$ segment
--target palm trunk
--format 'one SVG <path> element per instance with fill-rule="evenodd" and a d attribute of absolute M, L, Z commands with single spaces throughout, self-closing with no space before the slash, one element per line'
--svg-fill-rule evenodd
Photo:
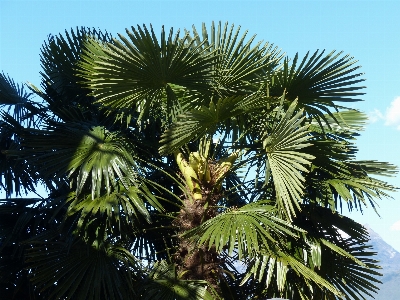
<path fill-rule="evenodd" d="M 184 159 L 182 154 L 178 152 L 175 155 L 177 163 L 183 175 L 187 190 L 181 211 L 173 224 L 178 227 L 179 235 L 198 226 L 217 215 L 216 203 L 222 198 L 221 181 L 230 169 L 237 156 L 236 152 L 224 159 L 217 161 L 213 161 L 201 156 L 196 152 L 190 154 L 189 162 Z M 183 274 L 183 279 L 194 280 L 205 280 L 214 288 L 217 293 L 220 293 L 219 284 L 222 273 L 220 256 L 214 247 L 199 246 L 187 239 L 180 237 L 178 250 L 175 254 L 174 258 L 179 270 Z"/>
<path fill-rule="evenodd" d="M 176 159 L 184 178 L 187 190 L 181 211 L 173 224 L 178 227 L 179 234 L 183 233 L 199 226 L 206 221 L 216 216 L 218 211 L 215 206 L 222 196 L 220 183 L 222 174 L 227 172 L 226 165 L 216 162 L 210 161 L 196 153 L 192 153 L 188 163 L 183 157 L 182 153 L 176 153 Z M 221 259 L 214 246 L 210 248 L 203 246 L 199 246 L 187 239 L 181 237 L 179 240 L 179 246 L 174 258 L 179 270 L 183 274 L 183 279 L 194 280 L 206 280 L 219 294 L 219 282 L 221 274 Z"/>
<path fill-rule="evenodd" d="M 183 279 L 194 280 L 206 280 L 218 293 L 218 286 L 220 271 L 219 267 L 221 260 L 214 247 L 208 248 L 209 247 L 195 245 L 192 241 L 180 237 L 178 250 L 175 255 L 175 261 L 178 265 L 178 270 L 184 273 Z M 206 200 L 207 196 L 203 196 L 201 200 L 186 199 L 178 217 L 174 223 L 179 227 L 179 234 L 194 228 L 200 225 L 207 220 L 213 217 L 217 214 L 216 209 L 212 207 L 205 208 Z"/>

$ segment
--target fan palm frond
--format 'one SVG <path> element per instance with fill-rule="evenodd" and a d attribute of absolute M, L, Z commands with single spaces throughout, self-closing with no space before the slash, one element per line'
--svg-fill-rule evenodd
<path fill-rule="evenodd" d="M 343 201 L 347 204 L 350 210 L 357 208 L 362 209 L 370 204 L 375 211 L 377 206 L 376 199 L 387 198 L 391 198 L 390 192 L 396 191 L 397 188 L 372 176 L 384 175 L 391 176 L 397 172 L 397 168 L 387 163 L 368 161 L 358 161 L 354 159 L 356 151 L 352 143 L 348 142 L 348 139 L 341 140 L 335 137 L 340 136 L 343 131 L 339 131 L 334 134 L 330 134 L 327 139 L 323 137 L 314 137 L 313 145 L 304 150 L 305 152 L 315 156 L 311 166 L 311 170 L 307 175 L 306 201 L 317 201 L 323 206 L 330 206 L 333 211 L 343 207 Z"/>
<path fill-rule="evenodd" d="M 291 65 L 286 58 L 282 69 L 277 72 L 274 77 L 274 81 L 271 85 L 270 90 L 271 95 L 279 96 L 285 90 L 287 93 L 287 98 L 291 100 L 298 98 L 300 107 L 305 109 L 307 113 L 318 121 L 320 119 L 325 120 L 324 113 L 332 114 L 331 109 L 336 110 L 338 103 L 348 103 L 361 100 L 357 97 L 365 94 L 359 90 L 365 87 L 356 85 L 364 81 L 364 79 L 359 78 L 364 74 L 355 72 L 361 67 L 354 65 L 358 62 L 348 55 L 342 55 L 342 52 L 336 53 L 334 51 L 324 56 L 324 51 L 317 51 L 309 57 L 308 52 L 298 65 L 299 58 L 297 53 Z"/>
<path fill-rule="evenodd" d="M 161 141 L 160 153 L 164 154 L 173 152 L 189 142 L 197 139 L 207 134 L 213 134 L 222 123 L 227 120 L 243 112 L 237 107 L 238 103 L 244 98 L 241 95 L 236 97 L 232 97 L 219 99 L 216 104 L 212 101 L 210 102 L 208 107 L 203 106 L 198 109 L 194 109 L 179 115 L 176 122 L 172 124 L 172 126 L 163 133 Z"/>
<path fill-rule="evenodd" d="M 368 235 L 364 228 L 359 224 L 348 218 L 331 212 L 330 209 L 304 206 L 293 223 L 308 232 L 300 240 L 287 240 L 290 255 L 281 252 L 282 256 L 261 254 L 251 259 L 247 265 L 247 273 L 242 282 L 245 288 L 251 289 L 252 284 L 257 286 L 262 294 L 261 289 L 270 296 L 281 297 L 292 299 L 331 299 L 362 299 L 366 295 L 371 295 L 377 291 L 379 268 L 377 261 L 372 258 L 374 254 L 367 245 Z"/>
<path fill-rule="evenodd" d="M 181 279 L 175 268 L 174 264 L 169 264 L 164 260 L 155 263 L 152 267 L 148 276 L 141 284 L 139 291 L 141 299 L 169 299 L 173 300 L 177 299 L 181 300 L 188 299 L 198 300 L 203 299 L 205 300 L 220 299 L 213 289 L 208 284 L 206 281 L 196 280 L 185 280 Z"/>
<path fill-rule="evenodd" d="M 313 247 L 314 253 L 318 253 L 318 264 L 312 254 L 307 258 L 311 266 L 315 266 L 319 274 L 328 280 L 339 290 L 344 294 L 349 295 L 355 299 L 362 299 L 365 294 L 370 295 L 377 292 L 378 289 L 376 285 L 380 283 L 378 277 L 382 275 L 378 272 L 380 268 L 377 261 L 373 259 L 374 253 L 368 243 L 369 238 L 368 233 L 364 227 L 351 219 L 333 212 L 328 208 L 308 206 L 303 209 L 303 217 L 300 217 L 295 223 L 302 228 L 307 228 L 309 234 L 308 239 Z M 327 291 L 314 292 L 318 295 L 330 295 Z M 328 261 L 332 263 L 325 263 Z"/>
<path fill-rule="evenodd" d="M 32 283 L 39 287 L 44 292 L 48 292 L 50 298 L 100 299 L 128 299 L 135 296 L 135 292 L 133 286 L 135 280 L 139 274 L 135 273 L 138 268 L 137 263 L 130 253 L 123 248 L 113 245 L 90 246 L 77 240 L 73 242 L 46 242 L 33 244 L 31 248 L 27 250 L 27 265 L 34 271 L 31 276 Z"/>
<path fill-rule="evenodd" d="M 93 198 L 102 194 L 102 183 L 109 194 L 116 183 L 115 179 L 118 178 L 125 187 L 129 187 L 131 182 L 135 182 L 135 163 L 132 155 L 134 147 L 130 142 L 117 132 L 111 132 L 102 126 L 95 126 L 89 123 L 53 123 L 44 131 L 38 131 L 26 134 L 23 142 L 31 147 L 27 153 L 34 156 L 33 161 L 41 171 L 43 175 L 51 178 L 55 176 L 62 177 L 67 173 L 71 180 L 75 181 L 77 194 L 79 194 L 87 183 L 87 179 L 91 178 L 91 193 Z"/>
<path fill-rule="evenodd" d="M 51 110 L 51 114 L 55 115 L 65 121 L 80 120 L 90 120 L 96 110 L 93 104 L 93 97 L 89 97 L 90 90 L 84 88 L 79 82 L 82 79 L 76 76 L 76 66 L 82 54 L 84 41 L 89 37 L 93 37 L 103 41 L 111 41 L 111 35 L 106 32 L 104 33 L 100 30 L 82 27 L 68 32 L 67 30 L 64 35 L 60 34 L 55 36 L 50 35 L 42 47 L 40 58 L 43 71 L 41 72 L 42 78 L 41 86 L 43 91 L 36 87 L 32 86 L 32 90 L 49 104 L 47 108 Z"/>
<path fill-rule="evenodd" d="M 163 27 L 159 41 L 150 25 L 150 30 L 145 26 L 136 28 L 132 27 L 126 30 L 127 37 L 119 35 L 120 40 L 114 39 L 112 43 L 100 43 L 93 39 L 88 39 L 85 44 L 86 50 L 82 60 L 79 65 L 80 75 L 88 81 L 88 85 L 100 103 L 118 110 L 128 108 L 133 111 L 140 111 L 141 115 L 138 120 L 147 119 L 151 110 L 156 110 L 160 107 L 172 107 L 171 101 L 175 98 L 175 87 L 182 87 L 192 90 L 207 90 L 211 78 L 210 69 L 214 60 L 213 56 L 199 46 L 195 46 L 187 34 L 181 39 L 178 33 L 174 35 L 172 29 L 167 37 Z M 166 96 L 167 103 L 162 102 L 164 92 Z"/>
<path fill-rule="evenodd" d="M 21 143 L 21 136 L 25 130 L 18 120 L 5 112 L 1 112 L 0 115 L 3 120 L 0 123 L 0 190 L 4 191 L 6 197 L 10 197 L 13 195 L 21 196 L 23 193 L 34 192 L 39 180 L 38 174 L 30 163 L 20 156 L 20 151 L 24 149 L 24 147 Z"/>
<path fill-rule="evenodd" d="M 92 242 L 95 240 L 103 240 L 105 236 L 116 236 L 130 239 L 135 232 L 142 230 L 141 226 L 137 228 L 139 223 L 144 221 L 150 223 L 152 222 L 150 214 L 143 200 L 149 197 L 148 195 L 143 196 L 143 192 L 138 188 L 133 186 L 128 189 L 121 187 L 117 191 L 92 199 L 91 196 L 81 197 L 76 197 L 73 192 L 68 199 L 68 208 L 67 217 L 78 216 L 75 232 L 87 240 Z"/>
<path fill-rule="evenodd" d="M 293 227 L 287 222 L 275 216 L 275 210 L 274 206 L 263 204 L 259 202 L 246 205 L 237 209 L 230 209 L 205 222 L 198 227 L 182 234 L 183 237 L 193 239 L 199 244 L 204 244 L 210 248 L 214 246 L 219 253 L 226 249 L 230 255 L 235 251 L 239 254 L 239 259 L 265 252 L 272 251 L 284 240 L 286 235 L 291 236 L 296 236 L 302 231 L 297 228 Z"/>
<path fill-rule="evenodd" d="M 251 93 L 258 89 L 256 86 L 266 78 L 269 78 L 279 64 L 282 56 L 277 48 L 267 42 L 264 44 L 260 41 L 254 45 L 255 35 L 247 38 L 247 30 L 240 36 L 240 26 L 235 29 L 235 25 L 228 26 L 228 22 L 223 25 L 220 21 L 216 27 L 213 21 L 209 32 L 203 22 L 202 27 L 202 39 L 194 26 L 192 27 L 197 46 L 205 44 L 216 57 L 216 61 L 212 67 L 214 74 L 213 84 L 216 93 L 222 95 L 226 96 Z"/>
<path fill-rule="evenodd" d="M 310 138 L 307 126 L 302 125 L 305 118 L 302 109 L 295 114 L 295 110 L 298 102 L 294 101 L 286 112 L 280 116 L 277 114 L 278 117 L 273 127 L 270 131 L 266 130 L 263 135 L 263 146 L 267 155 L 266 185 L 269 180 L 269 172 L 272 176 L 275 187 L 278 207 L 283 210 L 287 217 L 295 216 L 296 210 L 300 208 L 299 204 L 304 193 L 304 183 L 305 179 L 302 173 L 310 171 L 305 166 L 310 165 L 312 160 L 316 157 L 298 150 L 312 145 L 309 142 Z"/>
<path fill-rule="evenodd" d="M 14 82 L 9 76 L 3 73 L 0 73 L 0 109 L 4 110 L 5 112 L 10 114 L 20 123 L 28 122 L 28 125 L 31 126 L 31 123 L 35 124 L 35 120 L 34 115 L 38 112 L 38 108 L 34 104 L 32 94 L 25 89 L 25 85 L 19 85 Z"/>

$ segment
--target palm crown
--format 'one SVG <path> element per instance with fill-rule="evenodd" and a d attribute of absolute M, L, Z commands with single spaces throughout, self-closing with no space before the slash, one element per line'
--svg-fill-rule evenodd
<path fill-rule="evenodd" d="M 280 295 L 292 299 L 359 299 L 376 291 L 378 267 L 367 244 L 368 234 L 361 225 L 341 215 L 342 206 L 347 204 L 349 210 L 376 206 L 375 199 L 389 196 L 394 187 L 372 176 L 391 175 L 396 171 L 392 165 L 375 161 L 357 161 L 354 141 L 366 120 L 361 112 L 345 107 L 348 102 L 359 101 L 363 81 L 353 58 L 339 53 L 319 52 L 290 60 L 271 44 L 254 43 L 256 36 L 248 37 L 237 27 L 219 24 L 174 34 L 172 29 L 157 36 L 151 26 L 133 27 L 117 38 L 99 31 L 82 28 L 52 37 L 43 45 L 41 59 L 43 69 L 41 87 L 29 86 L 30 93 L 3 74 L 0 78 L 0 103 L 3 107 L 0 136 L 1 140 L 1 187 L 7 196 L 0 206 L 0 266 L 1 285 L 11 298 L 142 299 L 261 299 Z M 38 183 L 45 186 L 48 195 L 37 198 L 12 198 L 28 191 L 35 191 Z M 35 94 L 41 101 L 33 100 Z"/>

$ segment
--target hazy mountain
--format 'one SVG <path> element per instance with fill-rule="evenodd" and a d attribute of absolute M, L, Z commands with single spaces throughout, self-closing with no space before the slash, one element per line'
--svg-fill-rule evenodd
<path fill-rule="evenodd" d="M 382 268 L 380 271 L 384 276 L 377 278 L 383 283 L 377 287 L 381 288 L 380 289 L 375 297 L 376 300 L 396 300 L 400 299 L 400 253 L 387 243 L 375 232 L 367 225 L 365 225 L 369 233 L 371 238 L 370 243 L 373 247 L 373 248 L 377 253 L 376 259 L 380 261 L 379 264 Z M 366 298 L 369 300 L 374 298 Z"/>

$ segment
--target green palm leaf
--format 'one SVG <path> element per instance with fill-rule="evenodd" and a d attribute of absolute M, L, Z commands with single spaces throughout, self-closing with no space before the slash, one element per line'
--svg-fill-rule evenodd
<path fill-rule="evenodd" d="M 4 192 L 6 197 L 11 197 L 12 195 L 21 196 L 23 192 L 34 192 L 39 179 L 39 175 L 28 161 L 21 158 L 20 151 L 24 149 L 24 147 L 21 143 L 21 136 L 24 131 L 24 127 L 18 122 L 21 121 L 2 111 L 0 115 L 3 120 L 0 120 L 0 191 Z"/>
<path fill-rule="evenodd" d="M 24 121 L 33 122 L 35 121 L 32 112 L 37 112 L 37 108 L 33 104 L 32 97 L 32 93 L 26 91 L 25 86 L 16 84 L 11 78 L 3 73 L 0 73 L 0 108 L 6 112 L 11 114 L 21 125 Z"/>
<path fill-rule="evenodd" d="M 177 272 L 173 264 L 169 264 L 164 260 L 156 262 L 150 271 L 150 273 L 146 279 L 141 284 L 139 291 L 141 299 L 151 300 L 154 299 L 169 299 L 173 300 L 177 299 L 181 300 L 188 299 L 198 300 L 202 299 L 206 300 L 219 299 L 218 295 L 213 290 L 206 281 L 196 280 L 182 280 Z"/>
<path fill-rule="evenodd" d="M 370 205 L 375 211 L 378 205 L 375 199 L 392 198 L 388 192 L 396 191 L 395 187 L 371 176 L 373 175 L 382 175 L 391 176 L 397 172 L 395 167 L 387 163 L 372 161 L 358 161 L 354 160 L 355 153 L 352 149 L 352 145 L 345 142 L 338 141 L 321 140 L 314 140 L 312 146 L 306 149 L 308 153 L 316 156 L 311 167 L 311 171 L 307 176 L 307 190 L 306 201 L 317 201 L 323 206 L 330 206 L 333 211 L 342 207 L 344 202 L 348 205 L 349 209 L 357 208 L 362 209 Z"/>
<path fill-rule="evenodd" d="M 368 240 L 368 233 L 361 225 L 350 219 L 333 212 L 328 208 L 305 206 L 302 212 L 307 218 L 301 217 L 296 223 L 301 227 L 307 227 L 309 234 L 307 238 L 309 244 L 314 251 L 309 254 L 305 259 L 311 267 L 315 267 L 318 273 L 331 283 L 344 294 L 353 297 L 353 299 L 363 299 L 365 294 L 370 295 L 377 292 L 376 284 L 380 282 L 376 277 L 381 275 L 377 272 L 378 268 L 377 261 L 372 258 L 374 254 L 367 244 Z M 317 295 L 323 294 L 330 295 L 327 291 L 323 292 L 318 290 L 313 292 Z"/>
<path fill-rule="evenodd" d="M 228 210 L 205 222 L 198 227 L 187 232 L 182 235 L 185 238 L 190 238 L 197 241 L 198 244 L 206 244 L 210 249 L 213 245 L 219 253 L 226 249 L 230 256 L 236 250 L 240 259 L 254 256 L 260 253 L 274 251 L 285 238 L 287 236 L 296 236 L 300 231 L 286 222 L 280 219 L 275 216 L 275 207 L 263 204 L 260 202 L 256 203 L 248 204 L 238 209 L 234 209 Z"/>
<path fill-rule="evenodd" d="M 32 90 L 46 102 L 51 112 L 50 117 L 56 116 L 65 121 L 80 120 L 84 119 L 89 120 L 96 116 L 93 112 L 97 110 L 93 104 L 93 97 L 88 97 L 90 91 L 79 84 L 80 79 L 76 74 L 76 65 L 82 55 L 83 45 L 84 41 L 89 37 L 97 38 L 102 41 L 111 41 L 111 35 L 96 29 L 81 27 L 69 31 L 65 31 L 64 35 L 49 35 L 48 39 L 42 47 L 40 57 L 41 65 L 43 69 L 41 73 L 42 78 L 41 87 L 43 91 L 36 87 L 31 85 Z"/>
<path fill-rule="evenodd" d="M 213 22 L 208 32 L 206 26 L 203 22 L 202 29 L 202 40 L 193 25 L 193 31 L 197 45 L 201 45 L 203 43 L 210 48 L 210 52 L 217 56 L 216 61 L 212 67 L 214 74 L 213 86 L 216 92 L 223 95 L 242 94 L 246 94 L 254 92 L 254 87 L 272 74 L 274 69 L 278 66 L 279 62 L 282 57 L 276 47 L 268 43 L 262 44 L 262 40 L 254 45 L 255 35 L 247 39 L 247 30 L 240 36 L 240 25 L 236 30 L 233 24 L 229 27 L 227 22 L 223 27 L 220 21 L 217 26 Z"/>
<path fill-rule="evenodd" d="M 333 191 L 333 195 L 338 198 L 347 202 L 350 209 L 354 206 L 356 207 L 360 206 L 360 209 L 362 209 L 361 204 L 368 207 L 368 202 L 372 207 L 377 213 L 376 207 L 377 209 L 378 205 L 374 198 L 380 198 L 384 197 L 391 198 L 389 194 L 385 193 L 384 190 L 395 191 L 395 187 L 384 182 L 376 179 L 367 177 L 361 178 L 349 178 L 342 178 L 332 179 L 326 180 L 326 183 L 330 185 Z M 350 203 L 353 202 L 354 204 Z"/>
<path fill-rule="evenodd" d="M 293 298 L 300 297 L 297 299 L 312 299 L 312 296 L 308 297 L 312 292 L 311 283 L 316 287 L 329 291 L 330 295 L 338 297 L 342 295 L 340 290 L 339 290 L 330 282 L 322 277 L 316 272 L 294 257 L 293 257 L 282 252 L 278 252 L 270 256 L 259 256 L 250 261 L 248 270 L 246 275 L 240 285 L 244 285 L 248 279 L 254 275 L 256 282 L 267 290 L 269 295 L 273 295 L 277 297 Z M 306 288 L 302 288 L 292 281 L 294 276 L 300 276 L 306 283 Z"/>
<path fill-rule="evenodd" d="M 91 39 L 87 40 L 85 53 L 80 64 L 80 75 L 87 80 L 90 87 L 100 103 L 118 109 L 128 108 L 134 111 L 140 111 L 144 117 L 153 109 L 162 106 L 167 107 L 167 103 L 162 103 L 162 94 L 167 93 L 167 101 L 172 101 L 174 86 L 180 86 L 192 90 L 207 90 L 210 78 L 210 71 L 214 58 L 205 50 L 201 50 L 201 45 L 195 46 L 193 42 L 189 40 L 189 35 L 179 38 L 179 31 L 174 37 L 172 28 L 167 38 L 163 27 L 160 40 L 156 38 L 152 26 L 149 31 L 145 26 L 126 30 L 127 38 L 119 34 L 119 40 L 114 39 L 112 43 L 103 44 Z"/>
<path fill-rule="evenodd" d="M 50 298 L 101 299 L 129 299 L 135 296 L 133 285 L 136 275 L 132 272 L 132 268 L 137 270 L 137 263 L 128 251 L 118 246 L 107 245 L 100 247 L 95 247 L 87 245 L 79 241 L 75 241 L 72 245 L 60 242 L 47 242 L 35 244 L 27 251 L 27 262 L 29 267 L 34 271 L 31 277 L 32 283 L 40 288 L 41 292 L 48 292 Z"/>
<path fill-rule="evenodd" d="M 145 221 L 151 224 L 151 217 L 142 198 L 146 199 L 147 195 L 143 196 L 143 192 L 135 187 L 131 187 L 127 190 L 122 187 L 120 187 L 118 192 L 115 192 L 93 199 L 89 196 L 83 198 L 77 197 L 73 194 L 69 197 L 69 205 L 67 215 L 69 217 L 76 215 L 78 216 L 76 232 L 90 241 L 98 240 L 102 240 L 106 234 L 108 236 L 114 235 L 115 236 L 129 235 L 138 230 L 136 227 L 139 222 Z"/>
<path fill-rule="evenodd" d="M 346 295 L 346 299 L 363 299 L 364 295 L 371 295 L 377 291 L 376 283 L 379 283 L 376 261 L 371 258 L 374 254 L 366 244 L 368 236 L 364 228 L 350 219 L 333 213 L 328 209 L 303 206 L 302 212 L 298 214 L 295 224 L 307 229 L 307 234 L 303 236 L 303 239 L 293 240 L 288 239 L 288 253 L 282 252 L 276 252 L 272 255 L 262 255 L 256 256 L 249 261 L 247 268 L 247 273 L 241 282 L 246 288 L 250 288 L 252 284 L 260 285 L 261 289 L 265 288 L 269 296 L 279 296 L 291 299 L 333 299 L 338 299 Z M 254 284 L 249 280 L 254 277 Z"/>
<path fill-rule="evenodd" d="M 100 196 L 104 175 L 105 187 L 109 195 L 112 185 L 115 185 L 117 176 L 126 189 L 130 186 L 130 182 L 134 182 L 136 176 L 134 171 L 135 165 L 133 158 L 130 153 L 131 148 L 128 142 L 114 133 L 108 132 L 105 128 L 97 126 L 92 128 L 86 135 L 82 136 L 81 140 L 72 157 L 68 167 L 70 171 L 69 176 L 79 169 L 77 180 L 77 195 L 81 192 L 88 176 L 91 174 L 92 184 L 92 198 Z"/>
<path fill-rule="evenodd" d="M 92 197 L 93 198 L 109 192 L 115 187 L 117 177 L 127 189 L 135 181 L 137 170 L 135 171 L 136 166 L 132 154 L 134 152 L 132 144 L 118 132 L 110 132 L 105 127 L 99 126 L 94 126 L 89 123 L 52 123 L 43 136 L 41 131 L 39 131 L 28 134 L 23 142 L 31 147 L 28 154 L 35 155 L 34 160 L 35 164 L 41 169 L 41 172 L 51 178 L 55 175 L 62 178 L 67 173 L 71 180 L 76 183 L 76 190 L 78 195 L 82 192 L 89 177 L 91 180 L 90 185 Z"/>
<path fill-rule="evenodd" d="M 296 214 L 296 209 L 300 208 L 299 204 L 302 200 L 304 192 L 304 183 L 305 179 L 302 173 L 310 171 L 303 165 L 310 165 L 314 156 L 297 150 L 310 146 L 308 126 L 302 125 L 304 118 L 302 110 L 295 114 L 295 109 L 298 101 L 294 101 L 285 113 L 279 116 L 272 129 L 265 132 L 263 136 L 263 147 L 268 155 L 266 183 L 269 181 L 268 173 L 271 172 L 276 192 L 278 207 L 290 218 Z"/>
<path fill-rule="evenodd" d="M 279 96 L 285 90 L 290 101 L 298 98 L 300 107 L 304 108 L 306 112 L 317 119 L 325 120 L 324 115 L 326 113 L 331 114 L 330 108 L 336 109 L 336 102 L 342 102 L 347 103 L 361 100 L 355 97 L 365 94 L 359 91 L 365 87 L 355 85 L 365 80 L 359 77 L 363 74 L 354 72 L 361 67 L 355 65 L 357 61 L 348 55 L 342 56 L 342 52 L 336 53 L 334 51 L 324 56 L 324 51 L 320 52 L 316 51 L 309 59 L 307 54 L 298 66 L 298 57 L 297 53 L 290 66 L 287 58 L 282 69 L 276 73 L 275 77 L 270 89 L 271 95 Z"/>
<path fill-rule="evenodd" d="M 215 105 L 211 100 L 208 107 L 204 106 L 179 115 L 176 122 L 172 124 L 172 126 L 163 133 L 161 141 L 160 153 L 164 154 L 173 152 L 182 146 L 207 134 L 213 134 L 221 123 L 243 112 L 238 107 L 238 105 L 243 98 L 241 95 L 237 97 L 232 97 L 219 99 Z"/>

